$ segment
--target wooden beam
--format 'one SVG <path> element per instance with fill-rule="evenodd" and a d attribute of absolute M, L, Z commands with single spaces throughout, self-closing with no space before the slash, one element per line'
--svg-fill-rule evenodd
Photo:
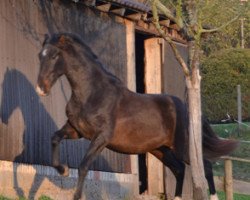
<path fill-rule="evenodd" d="M 111 5 L 110 12 L 111 12 L 118 15 L 123 16 L 124 16 L 126 9 L 124 7 L 120 7 L 115 5 Z"/>
<path fill-rule="evenodd" d="M 149 26 L 149 30 L 159 33 L 158 32 L 156 28 L 153 23 L 150 23 Z"/>
<path fill-rule="evenodd" d="M 116 15 L 115 17 L 115 21 L 118 23 L 125 24 L 126 19 L 120 16 Z"/>
<path fill-rule="evenodd" d="M 163 26 L 169 27 L 170 23 L 170 20 L 169 19 L 166 19 L 159 21 L 159 24 Z"/>
<path fill-rule="evenodd" d="M 97 9 L 103 12 L 108 12 L 110 10 L 111 4 L 109 3 L 104 3 L 106 4 L 98 5 L 96 7 Z"/>
<path fill-rule="evenodd" d="M 149 24 L 144 22 L 143 20 L 139 20 L 139 22 L 138 20 L 136 25 L 146 30 L 148 29 L 149 25 Z"/>
<path fill-rule="evenodd" d="M 136 24 L 136 26 L 135 26 L 137 31 L 146 32 L 144 33 L 150 34 L 155 37 L 156 36 L 158 35 L 158 32 L 154 31 L 155 30 L 150 30 L 150 29 L 139 26 Z"/>
<path fill-rule="evenodd" d="M 179 31 L 181 29 L 176 25 L 178 24 L 170 24 L 169 28 L 170 27 L 172 29 Z"/>
<path fill-rule="evenodd" d="M 147 13 L 143 13 L 142 15 L 142 19 L 143 21 L 147 21 L 147 18 L 148 14 Z"/>
<path fill-rule="evenodd" d="M 141 13 L 136 13 L 132 14 L 129 14 L 124 16 L 130 19 L 135 21 L 139 21 L 141 19 L 142 15 Z"/>

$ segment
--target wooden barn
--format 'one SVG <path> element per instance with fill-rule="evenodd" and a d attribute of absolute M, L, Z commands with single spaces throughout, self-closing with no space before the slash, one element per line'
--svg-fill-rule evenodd
<path fill-rule="evenodd" d="M 19 196 L 37 197 L 44 180 L 40 176 L 38 187 L 29 186 L 28 192 L 24 189 L 25 185 L 20 178 L 15 177 L 19 168 L 17 163 L 32 164 L 31 170 L 35 175 L 41 166 L 51 166 L 51 150 L 50 139 L 53 133 L 63 125 L 66 119 L 65 114 L 65 106 L 71 94 L 67 80 L 63 76 L 56 84 L 47 98 L 41 98 L 36 94 L 35 89 L 39 67 L 38 54 L 41 48 L 45 33 L 69 32 L 78 34 L 93 50 L 100 60 L 110 71 L 121 79 L 131 90 L 143 93 L 169 93 L 185 99 L 185 83 L 183 73 L 174 56 L 170 47 L 164 40 L 160 38 L 152 22 L 152 16 L 148 2 L 140 0 L 12 0 L 1 0 L 0 5 L 0 120 L 0 184 L 5 183 L 7 188 L 0 188 L 0 194 Z M 129 193 L 147 192 L 152 195 L 157 195 L 166 191 L 171 197 L 171 191 L 173 187 L 172 176 L 168 170 L 163 170 L 163 166 L 150 155 L 123 155 L 105 149 L 91 167 L 95 178 L 100 177 L 115 177 L 113 181 L 125 180 L 126 184 L 131 186 L 118 185 L 125 188 L 123 198 Z M 64 141 L 61 146 L 61 160 L 72 168 L 77 168 L 88 147 L 89 142 L 85 140 L 77 141 Z M 166 32 L 171 35 L 183 56 L 187 59 L 187 47 L 184 40 L 179 34 L 174 23 L 168 19 L 160 16 L 160 22 Z M 13 195 L 4 180 L 4 176 L 1 172 L 1 167 L 14 175 L 10 187 L 14 188 Z M 44 189 L 41 193 L 49 196 Z M 59 196 L 52 195 L 56 200 Z M 166 177 L 167 184 L 163 184 Z M 55 180 L 52 185 L 58 184 Z M 20 165 L 24 168 L 30 166 Z M 119 199 L 118 197 L 107 199 Z"/>

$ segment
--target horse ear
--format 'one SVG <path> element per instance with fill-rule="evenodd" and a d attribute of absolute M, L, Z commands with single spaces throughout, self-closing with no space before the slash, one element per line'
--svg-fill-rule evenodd
<path fill-rule="evenodd" d="M 42 45 L 44 46 L 44 45 L 48 40 L 50 36 L 48 36 L 50 35 L 46 33 L 44 36 L 44 41 Z"/>

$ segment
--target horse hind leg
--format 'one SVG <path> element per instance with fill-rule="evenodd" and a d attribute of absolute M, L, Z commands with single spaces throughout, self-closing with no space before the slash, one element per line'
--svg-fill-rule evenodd
<path fill-rule="evenodd" d="M 68 123 L 66 123 L 63 127 L 63 128 L 58 131 L 56 131 L 52 137 L 52 165 L 58 172 L 60 174 L 63 176 L 68 176 L 69 174 L 69 170 L 68 166 L 60 164 L 60 150 L 59 145 L 62 139 L 75 139 L 79 138 L 78 135 L 71 125 Z"/>
<path fill-rule="evenodd" d="M 182 198 L 182 191 L 184 178 L 185 172 L 185 164 L 181 161 L 177 159 L 172 150 L 167 147 L 163 146 L 156 150 L 149 152 L 152 154 L 162 161 L 164 165 L 168 167 L 172 172 L 174 175 L 176 179 L 176 183 L 175 196 L 174 200 L 181 200 Z"/>
<path fill-rule="evenodd" d="M 219 199 L 216 192 L 214 181 L 212 167 L 212 163 L 209 161 L 205 159 L 204 160 L 204 166 L 205 176 L 207 180 L 208 185 L 210 194 L 210 200 L 219 200 Z"/>

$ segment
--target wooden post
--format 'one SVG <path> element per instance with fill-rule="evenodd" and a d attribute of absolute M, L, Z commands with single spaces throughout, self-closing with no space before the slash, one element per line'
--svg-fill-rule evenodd
<path fill-rule="evenodd" d="M 241 128 L 242 118 L 242 109 L 241 94 L 241 86 L 239 85 L 237 85 L 237 99 L 238 115 L 238 120 L 237 118 L 238 122 L 238 135 L 240 135 Z"/>
<path fill-rule="evenodd" d="M 144 44 L 145 50 L 145 89 L 146 93 L 161 93 L 162 89 L 161 82 L 161 63 L 162 65 L 161 58 L 161 39 L 155 38 L 150 38 L 152 39 L 147 39 Z M 148 178 L 148 194 L 151 195 L 157 195 L 164 192 L 163 185 L 163 166 L 161 162 L 152 155 L 151 154 L 147 154 L 147 158 Z"/>
<path fill-rule="evenodd" d="M 126 39 L 127 59 L 127 87 L 132 91 L 136 91 L 136 78 L 135 59 L 135 32 L 134 23 L 128 20 L 125 20 L 126 30 Z M 139 173 L 138 156 L 136 155 L 130 155 L 131 163 L 131 173 L 137 175 L 135 181 L 136 193 L 139 194 Z"/>
<path fill-rule="evenodd" d="M 225 188 L 226 200 L 233 200 L 233 184 L 232 167 L 232 160 L 228 159 L 225 159 L 225 179 L 224 184 L 225 182 L 224 186 Z"/>
<path fill-rule="evenodd" d="M 135 30 L 134 23 L 128 20 L 125 20 L 126 30 L 126 40 L 127 58 L 127 86 L 130 90 L 135 91 L 136 91 L 136 75 L 135 56 Z"/>

